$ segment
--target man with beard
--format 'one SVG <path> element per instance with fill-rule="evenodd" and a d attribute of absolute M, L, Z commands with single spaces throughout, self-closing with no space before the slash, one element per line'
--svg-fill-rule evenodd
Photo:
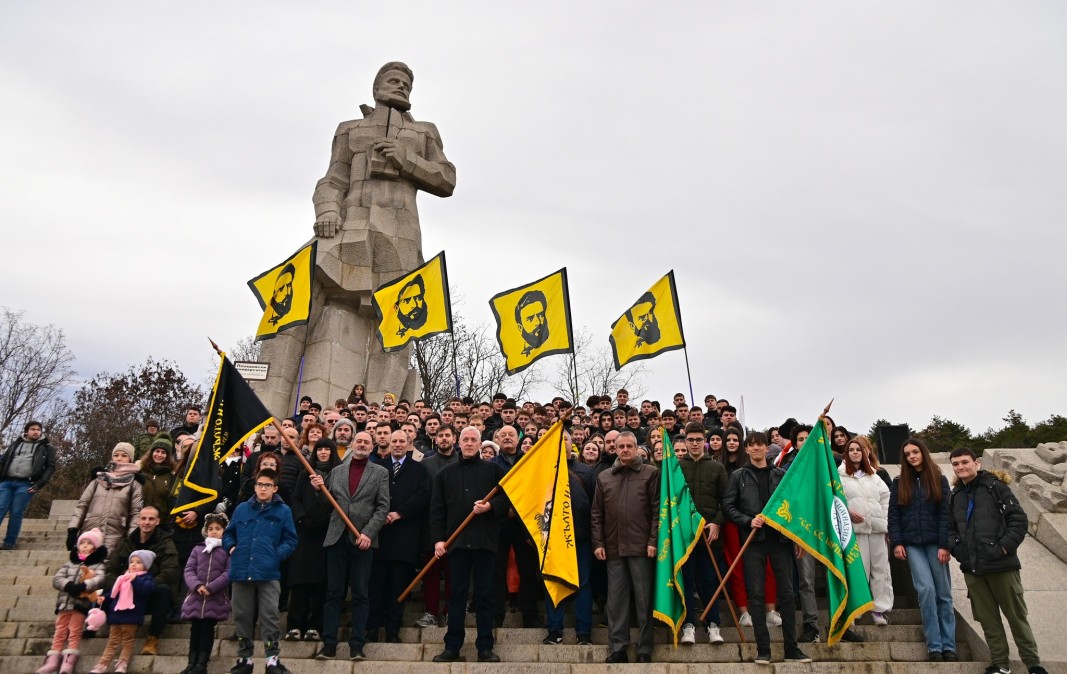
<path fill-rule="evenodd" d="M 502 627 L 507 605 L 508 594 L 507 571 L 509 552 L 513 548 L 520 578 L 519 603 L 524 628 L 534 627 L 540 624 L 537 601 L 544 595 L 536 550 L 530 543 L 529 533 L 522 521 L 510 507 L 500 525 L 499 545 L 495 580 L 496 594 L 495 624 Z M 501 466 L 506 473 L 512 469 L 525 454 L 518 448 L 519 440 L 517 431 L 514 426 L 504 425 L 495 432 L 492 439 L 500 448 L 493 462 Z"/>
<path fill-rule="evenodd" d="M 356 427 L 354 423 L 347 419 L 340 419 L 334 427 L 332 437 L 337 446 L 337 453 L 339 458 L 343 460 L 348 451 L 348 448 L 356 432 Z"/>
<path fill-rule="evenodd" d="M 448 573 L 448 564 L 435 564 L 425 575 L 423 581 L 423 595 L 425 602 L 425 613 L 415 622 L 415 626 L 423 627 L 437 626 L 440 613 L 441 580 L 444 576 L 446 597 L 450 589 L 450 577 Z M 431 485 L 431 499 L 432 497 L 432 486 L 437 473 L 454 462 L 458 458 L 455 451 L 456 430 L 450 425 L 442 425 L 437 428 L 435 435 L 435 444 L 436 452 L 423 460 L 422 464 L 426 469 Z M 431 538 L 427 519 L 424 524 L 421 534 L 423 556 L 422 561 L 424 566 L 434 554 L 434 542 Z"/>
<path fill-rule="evenodd" d="M 546 319 L 547 299 L 543 292 L 539 290 L 532 290 L 523 294 L 516 306 L 515 317 L 520 333 L 527 345 L 521 353 L 525 356 L 529 356 L 532 351 L 542 346 L 549 337 L 549 332 Z"/>
<path fill-rule="evenodd" d="M 404 337 L 408 330 L 416 330 L 424 326 L 427 319 L 427 311 L 425 301 L 425 285 L 422 277 L 419 273 L 400 290 L 394 308 L 402 327 L 397 332 L 397 337 Z"/>
<path fill-rule="evenodd" d="M 276 279 L 273 292 L 270 300 L 273 316 L 268 321 L 273 327 L 288 314 L 291 308 L 293 297 L 293 282 L 296 271 L 294 264 L 288 263 L 281 271 Z"/>
<path fill-rule="evenodd" d="M 376 463 L 383 461 L 389 456 L 391 450 L 390 443 L 390 438 L 393 431 L 392 427 L 388 424 L 379 423 L 375 430 L 374 440 L 376 445 L 375 452 L 371 455 L 370 460 Z"/>
<path fill-rule="evenodd" d="M 655 312 L 656 298 L 649 292 L 645 292 L 631 308 L 627 310 L 625 316 L 631 328 L 638 339 L 636 345 L 638 347 L 648 344 L 654 344 L 659 341 L 661 334 Z"/>

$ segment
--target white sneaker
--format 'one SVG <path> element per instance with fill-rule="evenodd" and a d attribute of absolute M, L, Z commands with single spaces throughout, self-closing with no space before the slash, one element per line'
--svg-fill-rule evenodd
<path fill-rule="evenodd" d="M 724 639 L 721 635 L 719 626 L 714 623 L 708 623 L 708 638 L 710 644 L 719 644 L 724 643 Z"/>
<path fill-rule="evenodd" d="M 873 612 L 872 616 L 873 624 L 883 626 L 890 624 L 884 613 L 880 612 Z"/>
<path fill-rule="evenodd" d="M 692 645 L 696 643 L 695 630 L 695 626 L 689 622 L 683 625 L 679 642 L 685 645 Z"/>
<path fill-rule="evenodd" d="M 752 619 L 750 613 L 746 611 L 747 612 L 742 613 L 739 619 L 740 626 L 745 627 L 753 627 Z"/>
<path fill-rule="evenodd" d="M 435 615 L 427 612 L 419 619 L 415 622 L 415 626 L 420 627 L 429 627 L 438 625 L 437 619 Z"/>
<path fill-rule="evenodd" d="M 779 612 L 774 610 L 769 610 L 766 615 L 766 622 L 768 627 L 777 627 L 782 625 L 782 620 L 781 616 Z"/>

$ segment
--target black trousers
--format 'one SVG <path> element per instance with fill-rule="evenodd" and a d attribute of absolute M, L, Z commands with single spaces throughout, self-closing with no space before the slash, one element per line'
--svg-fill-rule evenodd
<path fill-rule="evenodd" d="M 367 632 L 373 632 L 384 626 L 387 638 L 398 637 L 402 624 L 405 602 L 398 603 L 396 599 L 416 575 L 415 566 L 411 563 L 389 560 L 381 560 L 376 556 L 372 565 L 370 587 L 370 612 L 367 624 Z"/>
<path fill-rule="evenodd" d="M 766 620 L 765 591 L 765 569 L 768 562 L 777 582 L 778 609 L 782 619 L 783 642 L 786 650 L 796 647 L 796 611 L 793 576 L 794 543 L 774 533 L 765 532 L 773 541 L 753 541 L 745 552 L 743 560 L 748 604 L 758 651 L 770 652 L 770 638 Z"/>
<path fill-rule="evenodd" d="M 323 611 L 326 585 L 325 580 L 321 583 L 303 584 L 291 586 L 291 595 L 287 617 L 286 631 L 298 630 L 303 634 L 311 628 L 321 633 L 323 629 Z"/>
<path fill-rule="evenodd" d="M 217 622 L 215 619 L 197 619 L 195 618 L 190 621 L 190 632 L 189 651 L 190 655 L 198 653 L 206 653 L 210 654 L 213 649 L 215 629 Z"/>
<path fill-rule="evenodd" d="M 495 618 L 497 626 L 502 624 L 507 608 L 508 591 L 507 580 L 507 568 L 510 549 L 514 549 L 516 562 L 520 579 L 519 600 L 519 609 L 522 614 L 524 626 L 533 627 L 541 625 L 537 602 L 543 599 L 544 589 L 538 562 L 537 552 L 522 521 L 516 518 L 504 520 L 501 525 L 498 552 L 496 556 L 495 582 L 496 598 Z"/>
<path fill-rule="evenodd" d="M 148 612 L 151 616 L 151 622 L 149 630 L 149 635 L 157 638 L 161 636 L 167 623 L 168 618 L 173 606 L 173 600 L 170 587 L 166 585 L 157 584 L 152 591 L 148 604 Z"/>
<path fill-rule="evenodd" d="M 473 574 L 474 582 L 474 597 L 477 629 L 476 648 L 479 653 L 492 649 L 495 642 L 493 632 L 493 596 L 492 573 L 495 555 L 489 550 L 450 549 L 443 561 L 448 563 L 451 577 L 451 592 L 448 599 L 448 620 L 447 629 L 444 639 L 445 648 L 454 653 L 459 653 L 465 638 L 465 622 L 468 592 Z"/>

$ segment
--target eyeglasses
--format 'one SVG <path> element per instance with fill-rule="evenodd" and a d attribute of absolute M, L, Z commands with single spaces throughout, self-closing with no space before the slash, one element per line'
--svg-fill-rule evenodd
<path fill-rule="evenodd" d="M 255 488 L 263 488 L 261 489 L 273 488 L 277 486 L 273 483 L 260 483 L 258 482 L 254 484 Z"/>

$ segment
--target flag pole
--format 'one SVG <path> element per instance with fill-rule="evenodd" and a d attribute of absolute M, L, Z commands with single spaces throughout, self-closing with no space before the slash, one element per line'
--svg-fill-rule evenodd
<path fill-rule="evenodd" d="M 759 529 L 752 529 L 750 534 L 738 552 L 733 563 L 730 566 L 723 577 L 718 588 L 711 598 L 700 617 L 702 621 L 706 620 L 707 615 L 717 599 L 719 594 L 724 591 L 727 580 L 741 561 L 745 552 Z"/>
<path fill-rule="evenodd" d="M 309 322 L 305 326 L 305 332 L 302 346 L 300 364 L 298 372 L 297 386 L 295 395 L 293 412 L 294 416 L 299 412 L 299 402 L 302 383 L 306 351 L 306 347 L 310 330 L 310 315 Z"/>
<path fill-rule="evenodd" d="M 282 427 L 276 418 L 272 418 L 272 423 L 288 446 L 291 452 L 295 453 L 309 476 L 315 476 L 317 474 L 302 453 L 296 446 L 291 439 L 286 436 Z M 349 531 L 358 539 L 360 533 L 337 502 L 324 483 L 319 489 L 340 517 Z"/>
<path fill-rule="evenodd" d="M 456 397 L 460 397 L 461 393 L 460 385 L 460 380 L 458 372 L 457 357 L 457 348 L 455 338 L 455 331 L 450 329 L 450 334 L 452 346 L 452 360 L 454 379 L 455 383 Z"/>
<path fill-rule="evenodd" d="M 271 422 L 278 431 L 281 437 L 300 460 L 307 472 L 312 476 L 316 474 L 301 452 L 289 438 L 285 435 L 284 430 L 276 418 L 272 417 Z M 360 533 L 341 508 L 324 484 L 321 490 L 329 502 L 340 516 L 349 530 L 357 539 Z M 225 358 L 225 354 L 215 342 L 209 337 L 209 341 L 216 352 L 221 358 Z"/>
<path fill-rule="evenodd" d="M 683 352 L 685 357 L 685 361 L 690 393 L 690 404 L 695 406 L 696 402 L 693 387 L 688 356 L 688 349 L 686 345 L 683 349 Z M 681 325 L 681 318 L 679 315 L 679 325 Z"/>
<path fill-rule="evenodd" d="M 740 626 L 734 604 L 728 593 L 724 588 L 723 595 L 725 598 L 732 618 L 735 624 L 741 643 L 748 643 Z M 718 565 L 707 537 L 702 534 L 701 537 L 703 540 L 712 565 L 720 582 L 725 581 Z"/>
<path fill-rule="evenodd" d="M 404 601 L 426 574 L 439 559 L 435 554 L 396 600 L 398 603 Z M 453 542 L 456 538 L 470 523 L 476 513 L 472 510 L 460 524 L 452 534 L 445 542 L 446 550 Z M 500 488 L 499 485 L 495 485 L 491 491 L 480 500 L 483 502 L 488 501 L 496 495 Z"/>

